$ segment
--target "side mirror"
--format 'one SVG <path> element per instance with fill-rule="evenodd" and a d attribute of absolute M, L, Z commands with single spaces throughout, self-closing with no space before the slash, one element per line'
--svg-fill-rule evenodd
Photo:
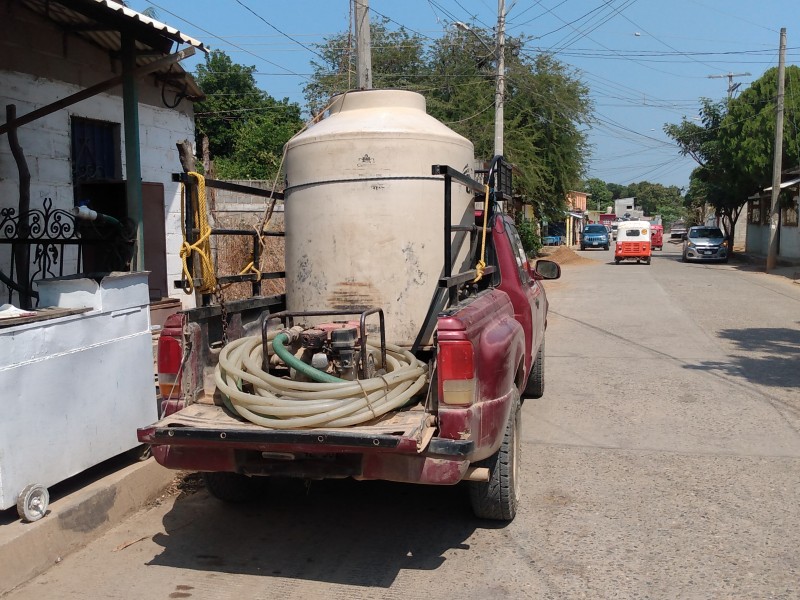
<path fill-rule="evenodd" d="M 534 279 L 539 280 L 552 280 L 560 278 L 561 274 L 561 268 L 556 262 L 544 259 L 541 259 L 536 261 L 535 267 L 532 274 Z"/>

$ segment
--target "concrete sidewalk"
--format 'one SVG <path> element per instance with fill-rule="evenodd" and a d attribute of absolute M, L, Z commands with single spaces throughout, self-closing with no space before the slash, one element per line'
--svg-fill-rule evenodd
<path fill-rule="evenodd" d="M 750 254 L 742 252 L 735 252 L 731 259 L 730 263 L 734 265 L 739 269 L 743 271 L 766 273 L 766 257 L 760 255 Z M 779 258 L 776 267 L 767 274 L 786 278 L 796 284 L 800 284 L 800 261 L 790 260 Z"/>
<path fill-rule="evenodd" d="M 131 514 L 143 508 L 164 494 L 178 474 L 162 467 L 151 458 L 142 462 L 123 455 L 76 476 L 51 488 L 51 502 L 46 516 L 32 523 L 25 523 L 18 519 L 15 508 L 0 513 L 0 595 L 4 594 L 60 562 L 65 556 L 85 546 Z"/>

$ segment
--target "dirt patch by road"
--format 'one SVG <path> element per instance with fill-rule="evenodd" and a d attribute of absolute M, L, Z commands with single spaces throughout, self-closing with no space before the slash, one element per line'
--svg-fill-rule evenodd
<path fill-rule="evenodd" d="M 589 258 L 583 257 L 567 246 L 546 246 L 541 249 L 541 258 L 545 258 L 552 260 L 560 265 L 571 264 L 601 264 Z"/>

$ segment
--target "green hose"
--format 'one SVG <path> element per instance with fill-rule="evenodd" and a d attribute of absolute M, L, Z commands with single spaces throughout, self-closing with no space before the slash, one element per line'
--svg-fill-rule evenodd
<path fill-rule="evenodd" d="M 303 374 L 320 383 L 341 383 L 346 381 L 319 370 L 295 357 L 284 345 L 288 340 L 288 336 L 284 333 L 280 333 L 273 339 L 273 347 L 274 351 L 285 364 Z"/>

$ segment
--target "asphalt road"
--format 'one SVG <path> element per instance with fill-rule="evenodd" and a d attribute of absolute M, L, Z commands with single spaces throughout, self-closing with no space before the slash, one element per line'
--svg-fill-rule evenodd
<path fill-rule="evenodd" d="M 523 503 L 514 523 L 501 527 L 473 519 L 463 490 L 345 481 L 276 486 L 258 502 L 235 508 L 223 506 L 203 491 L 171 499 L 141 512 L 3 600 L 55 598 L 338 599 L 637 598 L 800 598 L 800 286 L 785 278 L 749 272 L 736 265 L 681 264 L 677 246 L 668 244 L 648 265 L 614 264 L 611 250 L 578 252 L 583 259 L 564 264 L 563 279 L 547 284 L 551 307 L 547 337 L 546 391 L 543 399 L 526 401 L 523 411 Z"/>

